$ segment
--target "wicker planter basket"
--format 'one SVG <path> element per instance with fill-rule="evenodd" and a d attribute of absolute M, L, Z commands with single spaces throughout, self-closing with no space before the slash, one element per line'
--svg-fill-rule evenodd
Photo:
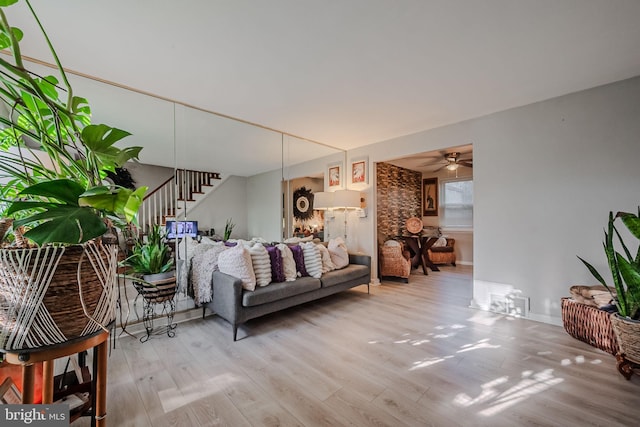
<path fill-rule="evenodd" d="M 640 321 L 630 319 L 622 317 L 616 313 L 611 316 L 611 323 L 619 345 L 619 354 L 617 357 L 618 365 L 617 367 L 619 371 L 625 378 L 630 379 L 634 369 L 640 368 Z"/>
<path fill-rule="evenodd" d="M 31 349 L 61 343 L 96 332 L 115 320 L 115 308 L 117 293 L 117 260 L 118 246 L 89 242 L 83 245 L 20 249 L 0 249 L 0 348 L 7 350 Z"/>
<path fill-rule="evenodd" d="M 176 282 L 175 271 L 171 272 L 151 275 L 147 275 L 142 278 L 151 284 L 151 285 L 141 282 L 133 282 L 134 285 L 139 294 L 146 300 L 153 303 L 160 303 L 172 299 L 176 292 L 177 286 Z"/>
<path fill-rule="evenodd" d="M 613 330 L 610 318 L 610 313 L 588 305 L 577 302 L 569 298 L 562 298 L 561 303 L 562 319 L 565 330 L 573 337 L 613 355 L 618 354 L 618 345 L 616 336 Z"/>

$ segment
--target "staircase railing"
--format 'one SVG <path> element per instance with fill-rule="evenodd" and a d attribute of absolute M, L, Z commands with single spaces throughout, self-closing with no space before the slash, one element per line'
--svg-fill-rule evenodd
<path fill-rule="evenodd" d="M 158 224 L 164 225 L 167 217 L 175 217 L 178 206 L 186 201 L 193 201 L 196 194 L 203 194 L 204 186 L 213 186 L 213 180 L 221 180 L 220 173 L 195 171 L 190 170 L 178 169 L 173 177 L 169 178 L 158 187 L 145 196 L 138 215 L 138 223 L 145 235 L 153 225 Z"/>

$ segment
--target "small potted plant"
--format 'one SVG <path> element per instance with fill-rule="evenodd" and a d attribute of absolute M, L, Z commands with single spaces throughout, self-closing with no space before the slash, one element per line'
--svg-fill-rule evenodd
<path fill-rule="evenodd" d="M 146 242 L 138 240 L 132 249 L 130 254 L 121 264 L 127 269 L 127 273 L 134 278 L 134 284 L 139 293 L 147 300 L 151 302 L 162 302 L 172 298 L 176 291 L 176 277 L 174 265 L 174 258 L 172 250 L 166 239 L 164 228 L 156 223 L 146 237 Z"/>
<path fill-rule="evenodd" d="M 234 224 L 232 218 L 228 218 L 225 225 L 223 239 L 225 241 L 229 240 L 231 236 L 231 234 L 235 226 L 235 222 Z"/>
<path fill-rule="evenodd" d="M 628 232 L 637 240 L 636 245 L 640 242 L 640 207 L 637 215 L 632 213 L 618 212 L 615 216 L 610 211 L 608 223 L 603 244 L 614 286 L 608 285 L 602 276 L 590 263 L 579 257 L 595 278 L 608 289 L 614 299 L 617 310 L 611 317 L 612 326 L 617 338 L 620 352 L 617 356 L 618 362 L 618 370 L 629 380 L 634 366 L 640 364 L 640 244 L 634 255 L 624 241 L 615 223 L 618 218 L 625 226 Z M 616 246 L 624 252 L 622 254 Z"/>

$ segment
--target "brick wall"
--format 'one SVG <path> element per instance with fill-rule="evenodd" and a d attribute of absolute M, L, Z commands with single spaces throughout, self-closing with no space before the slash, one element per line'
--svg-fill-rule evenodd
<path fill-rule="evenodd" d="M 407 234 L 405 227 L 405 221 L 411 217 L 422 218 L 422 194 L 421 190 L 422 180 L 422 173 L 384 163 L 377 163 L 376 171 L 377 181 L 377 216 L 378 240 L 385 239 L 399 235 Z"/>

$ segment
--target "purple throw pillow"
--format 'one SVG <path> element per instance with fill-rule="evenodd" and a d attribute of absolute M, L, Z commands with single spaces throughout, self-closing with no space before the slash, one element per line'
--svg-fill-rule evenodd
<path fill-rule="evenodd" d="M 271 264 L 272 282 L 284 282 L 285 280 L 284 270 L 281 251 L 277 247 L 273 246 L 265 246 L 269 255 Z"/>
<path fill-rule="evenodd" d="M 297 245 L 288 245 L 292 252 L 294 260 L 296 264 L 296 268 L 302 277 L 309 275 L 306 270 L 304 262 L 304 256 L 302 247 L 296 244 Z"/>

